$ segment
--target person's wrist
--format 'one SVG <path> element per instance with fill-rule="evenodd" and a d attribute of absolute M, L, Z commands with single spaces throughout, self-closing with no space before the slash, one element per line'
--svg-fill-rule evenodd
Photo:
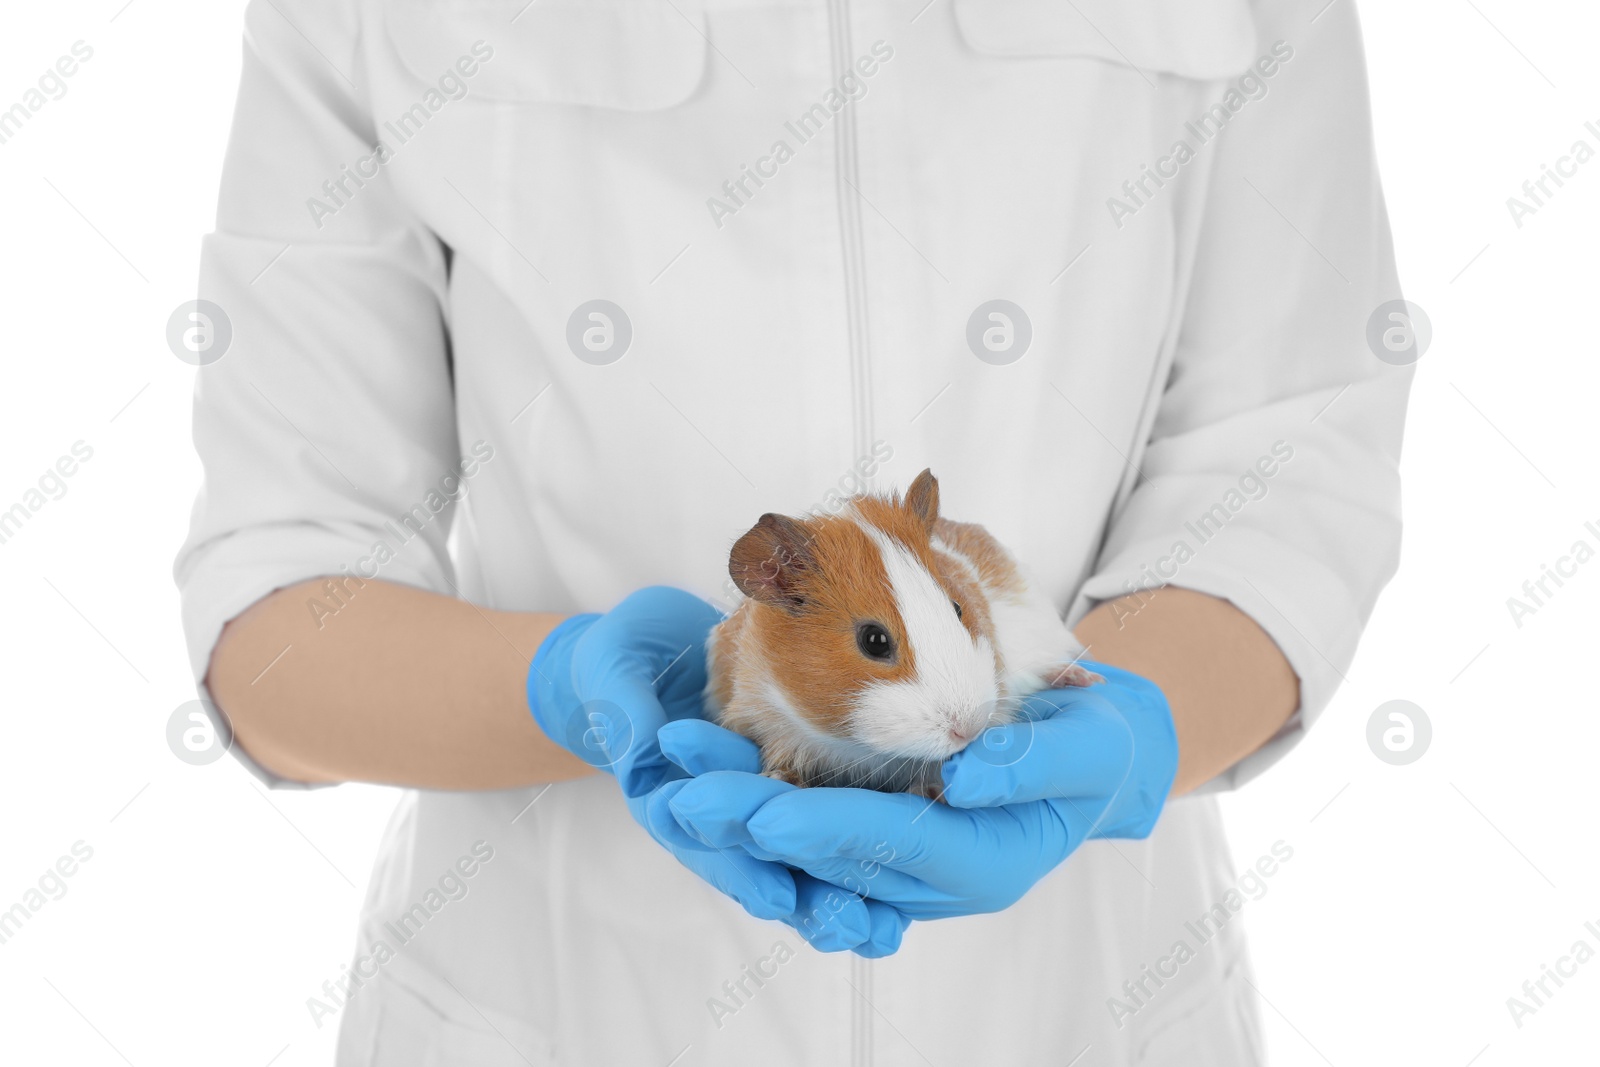
<path fill-rule="evenodd" d="M 1158 685 L 1145 677 L 1117 667 L 1084 661 L 1083 666 L 1104 676 L 1105 695 L 1129 729 L 1132 747 L 1128 775 L 1089 835 L 1091 839 L 1120 838 L 1141 839 L 1149 836 L 1160 817 L 1177 772 L 1178 746 L 1175 726 L 1168 700 Z"/>
<path fill-rule="evenodd" d="M 594 614 L 577 614 L 565 619 L 549 632 L 540 644 L 531 660 L 524 687 L 527 705 L 534 720 L 550 739 L 558 745 L 581 756 L 581 752 L 567 735 L 571 724 L 577 720 L 579 701 L 572 680 L 571 663 L 572 649 L 585 633 L 601 616 Z"/>

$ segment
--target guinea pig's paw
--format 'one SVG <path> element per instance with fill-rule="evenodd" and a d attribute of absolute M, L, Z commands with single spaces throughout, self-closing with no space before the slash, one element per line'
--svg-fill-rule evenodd
<path fill-rule="evenodd" d="M 1103 676 L 1076 664 L 1067 664 L 1046 675 L 1048 688 L 1084 687 L 1105 681 Z"/>
<path fill-rule="evenodd" d="M 768 766 L 762 770 L 760 775 L 798 787 L 806 784 L 792 767 L 784 766 Z"/>

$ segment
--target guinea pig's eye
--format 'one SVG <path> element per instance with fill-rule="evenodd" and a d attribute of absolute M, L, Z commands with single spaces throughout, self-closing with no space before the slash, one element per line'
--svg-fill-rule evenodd
<path fill-rule="evenodd" d="M 869 622 L 859 625 L 856 632 L 857 645 L 862 654 L 872 659 L 887 660 L 892 656 L 894 651 L 892 638 L 886 629 L 880 624 Z"/>
<path fill-rule="evenodd" d="M 964 616 L 963 610 L 959 602 L 952 600 L 951 602 L 958 620 L 963 618 Z"/>

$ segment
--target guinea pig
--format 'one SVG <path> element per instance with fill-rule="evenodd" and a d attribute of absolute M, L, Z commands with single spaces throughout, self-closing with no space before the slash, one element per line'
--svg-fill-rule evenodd
<path fill-rule="evenodd" d="M 925 469 L 904 494 L 855 496 L 837 513 L 794 518 L 767 513 L 733 545 L 728 572 L 746 599 L 713 631 L 708 646 L 707 709 L 712 719 L 758 743 L 765 775 L 803 786 L 847 786 L 941 797 L 940 765 L 990 726 L 1015 721 L 1022 698 L 1047 687 L 1087 686 L 1104 680 L 1075 663 L 1084 650 L 1048 599 L 1028 581 L 1013 558 L 984 527 L 940 518 L 938 481 Z"/>

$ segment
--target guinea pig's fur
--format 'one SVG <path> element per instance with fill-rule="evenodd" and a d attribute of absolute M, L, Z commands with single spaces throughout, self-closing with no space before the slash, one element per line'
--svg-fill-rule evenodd
<path fill-rule="evenodd" d="M 1045 687 L 1088 684 L 1102 680 L 1074 663 L 1083 650 L 1051 603 L 1025 579 L 1014 559 L 983 527 L 940 518 L 937 480 L 925 469 L 901 498 L 899 494 L 855 496 L 838 514 L 792 518 L 766 513 L 732 548 L 729 574 L 747 598 L 713 633 L 708 648 L 707 706 L 715 719 L 759 744 L 765 774 L 801 785 L 850 786 L 941 795 L 940 765 L 989 726 L 1013 721 L 1020 699 Z"/>

